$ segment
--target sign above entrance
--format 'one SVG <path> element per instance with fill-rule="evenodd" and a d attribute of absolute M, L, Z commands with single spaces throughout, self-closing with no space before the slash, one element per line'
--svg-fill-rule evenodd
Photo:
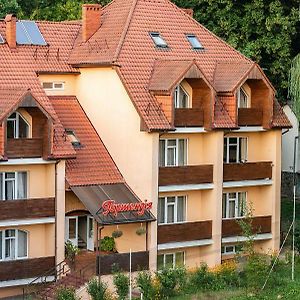
<path fill-rule="evenodd" d="M 151 210 L 152 208 L 152 202 L 148 202 L 124 203 L 118 203 L 117 204 L 115 200 L 107 200 L 103 202 L 102 207 L 103 210 L 102 213 L 105 217 L 109 214 L 116 216 L 120 213 L 125 212 L 137 212 L 137 215 L 141 216 L 145 214 L 145 212 Z"/>

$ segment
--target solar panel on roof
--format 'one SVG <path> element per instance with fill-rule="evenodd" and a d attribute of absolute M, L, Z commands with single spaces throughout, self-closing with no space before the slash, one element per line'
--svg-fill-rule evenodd
<path fill-rule="evenodd" d="M 1 34 L 0 35 L 0 44 L 3 44 L 4 42 L 4 40 Z"/>
<path fill-rule="evenodd" d="M 47 45 L 37 25 L 34 21 L 18 21 L 16 25 L 16 39 L 18 44 L 39 45 Z"/>

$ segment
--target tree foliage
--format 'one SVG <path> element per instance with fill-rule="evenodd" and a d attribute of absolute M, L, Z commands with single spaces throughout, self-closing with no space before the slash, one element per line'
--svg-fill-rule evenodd
<path fill-rule="evenodd" d="M 290 71 L 289 93 L 289 95 L 292 101 L 293 110 L 299 121 L 300 119 L 300 53 L 293 59 Z"/>

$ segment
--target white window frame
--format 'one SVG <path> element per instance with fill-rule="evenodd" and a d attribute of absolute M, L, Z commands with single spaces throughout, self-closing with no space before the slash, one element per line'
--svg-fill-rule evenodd
<path fill-rule="evenodd" d="M 29 246 L 29 235 L 28 231 L 24 230 L 17 229 L 13 228 L 8 228 L 4 230 L 0 230 L 2 233 L 2 257 L 0 257 L 0 261 L 12 261 L 17 260 L 24 259 L 28 258 Z M 18 247 L 19 249 L 18 241 L 18 237 L 19 231 L 25 232 L 26 234 L 27 239 L 26 240 L 26 248 L 27 252 L 25 256 L 19 257 L 18 254 Z M 5 258 L 5 250 L 6 240 L 10 240 L 8 239 L 14 239 L 15 241 L 15 250 L 14 257 L 16 257 L 12 259 L 10 258 Z M 15 236 L 13 237 L 5 237 L 5 234 L 7 230 L 14 230 L 15 232 Z"/>
<path fill-rule="evenodd" d="M 227 136 L 223 138 L 227 140 L 226 158 L 225 163 L 243 163 L 248 161 L 248 147 L 249 141 L 248 137 L 238 136 L 240 137 L 234 136 Z M 243 162 L 243 160 L 239 161 L 240 144 L 242 139 L 245 139 L 246 141 L 246 158 Z M 230 146 L 237 146 L 236 157 L 236 161 L 234 162 L 229 162 L 230 155 L 229 154 Z M 236 138 L 236 143 L 229 143 L 230 139 L 233 139 L 231 138 Z"/>
<path fill-rule="evenodd" d="M 243 87 L 241 87 L 238 91 L 238 108 L 250 108 L 250 97 Z M 241 107 L 241 95 L 242 91 L 244 93 L 247 99 L 247 106 L 245 107 Z"/>
<path fill-rule="evenodd" d="M 14 189 L 13 194 L 14 192 L 13 199 L 9 201 L 16 200 L 17 200 L 18 190 L 18 173 L 26 173 L 26 190 L 27 194 L 25 198 L 23 199 L 27 199 L 28 197 L 28 172 L 26 171 L 8 171 L 4 172 L 0 172 L 2 175 L 2 182 L 0 182 L 0 183 L 2 186 L 2 194 L 0 200 L 5 201 L 6 201 L 5 196 L 5 183 L 8 181 L 14 181 Z M 5 179 L 7 173 L 14 173 L 14 178 Z"/>
<path fill-rule="evenodd" d="M 165 214 L 164 215 L 164 222 L 162 223 L 157 223 L 160 225 L 166 225 L 183 223 L 187 222 L 187 195 L 179 195 L 175 196 L 171 196 L 159 197 L 159 202 L 160 200 L 160 199 L 164 199 L 164 205 L 165 203 L 164 210 Z M 185 206 L 184 217 L 185 215 L 185 220 L 181 221 L 179 221 L 177 220 L 178 214 L 178 199 L 179 197 L 183 197 L 184 198 Z M 174 205 L 174 222 L 170 223 L 167 222 L 168 218 L 168 206 L 172 206 Z M 174 204 L 170 204 L 167 202 L 168 198 L 175 198 L 175 200 Z"/>
<path fill-rule="evenodd" d="M 189 108 L 190 106 L 190 96 L 189 94 L 180 83 L 179 85 L 177 85 L 174 91 L 174 104 L 175 108 L 180 108 L 179 105 L 180 87 L 187 97 L 187 107 L 185 108 Z"/>
<path fill-rule="evenodd" d="M 160 141 L 164 141 L 165 145 L 165 151 L 164 155 L 165 159 L 165 165 L 160 167 L 170 167 L 175 166 L 173 167 L 179 166 L 179 140 L 183 140 L 185 141 L 185 145 L 186 153 L 184 153 L 186 162 L 183 166 L 188 165 L 188 139 L 184 138 L 178 138 L 174 139 L 160 139 Z M 174 158 L 175 163 L 174 165 L 168 164 L 168 157 L 167 152 L 168 154 L 168 149 L 175 149 L 175 160 Z M 168 146 L 169 141 L 176 141 L 176 142 L 175 146 Z"/>
<path fill-rule="evenodd" d="M 239 194 L 245 193 L 245 204 L 244 202 L 245 207 L 247 206 L 247 202 L 248 194 L 246 191 L 238 191 L 236 192 L 227 192 L 222 194 L 222 198 L 224 194 L 225 196 L 226 194 L 226 207 L 225 216 L 223 216 L 223 206 L 222 209 L 222 219 L 240 219 L 245 218 L 245 212 L 244 210 L 243 215 L 239 216 L 239 210 L 240 212 L 239 203 Z M 229 203 L 231 202 L 234 201 L 235 203 L 235 208 L 234 217 L 228 217 L 229 215 Z M 235 194 L 235 197 L 233 198 L 229 198 L 230 193 L 231 194 Z M 222 199 L 222 206 L 223 204 L 223 197 Z"/>
<path fill-rule="evenodd" d="M 48 91 L 52 90 L 61 91 L 65 89 L 65 82 L 63 81 L 44 81 L 46 82 L 42 82 L 42 86 L 44 90 L 50 90 Z M 49 83 L 53 84 L 52 85 L 52 88 L 44 88 L 44 83 L 50 84 Z M 55 87 L 56 83 L 57 84 L 61 84 L 63 86 L 59 88 Z"/>
<path fill-rule="evenodd" d="M 241 248 L 241 245 L 237 244 L 232 244 L 230 245 L 222 245 L 221 250 L 221 255 L 224 256 L 230 255 L 234 255 L 239 252 L 241 251 L 237 251 L 237 247 L 240 246 Z M 227 251 L 228 248 L 230 248 L 233 247 L 233 250 L 231 251 Z"/>
<path fill-rule="evenodd" d="M 162 255 L 163 257 L 163 268 L 167 267 L 166 266 L 166 256 L 168 255 L 172 255 L 173 257 L 172 268 L 173 270 L 176 266 L 176 254 L 179 253 L 183 253 L 183 266 L 185 266 L 185 263 L 186 255 L 185 251 L 177 251 L 175 252 L 171 252 L 158 254 L 158 256 Z"/>
<path fill-rule="evenodd" d="M 27 138 L 29 138 L 30 134 L 30 125 L 26 119 L 22 116 L 22 114 L 17 111 L 15 111 L 16 117 L 14 118 L 7 117 L 7 122 L 10 121 L 14 122 L 14 139 L 18 139 L 19 137 L 19 123 L 20 117 L 28 126 L 28 134 Z M 7 125 L 6 126 L 7 128 Z"/>

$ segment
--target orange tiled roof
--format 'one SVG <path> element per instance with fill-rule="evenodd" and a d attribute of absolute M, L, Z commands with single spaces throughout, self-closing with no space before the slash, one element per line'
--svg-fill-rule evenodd
<path fill-rule="evenodd" d="M 272 127 L 283 128 L 290 128 L 293 126 L 284 112 L 282 107 L 280 105 L 276 99 L 274 99 L 273 112 Z"/>
<path fill-rule="evenodd" d="M 75 148 L 76 154 L 76 159 L 68 159 L 66 163 L 66 176 L 68 183 L 72 186 L 100 184 L 122 183 L 124 180 L 113 160 L 80 105 L 76 97 L 70 96 L 51 96 L 50 99 L 58 116 L 63 124 L 64 128 L 73 130 L 81 143 L 81 147 Z"/>

